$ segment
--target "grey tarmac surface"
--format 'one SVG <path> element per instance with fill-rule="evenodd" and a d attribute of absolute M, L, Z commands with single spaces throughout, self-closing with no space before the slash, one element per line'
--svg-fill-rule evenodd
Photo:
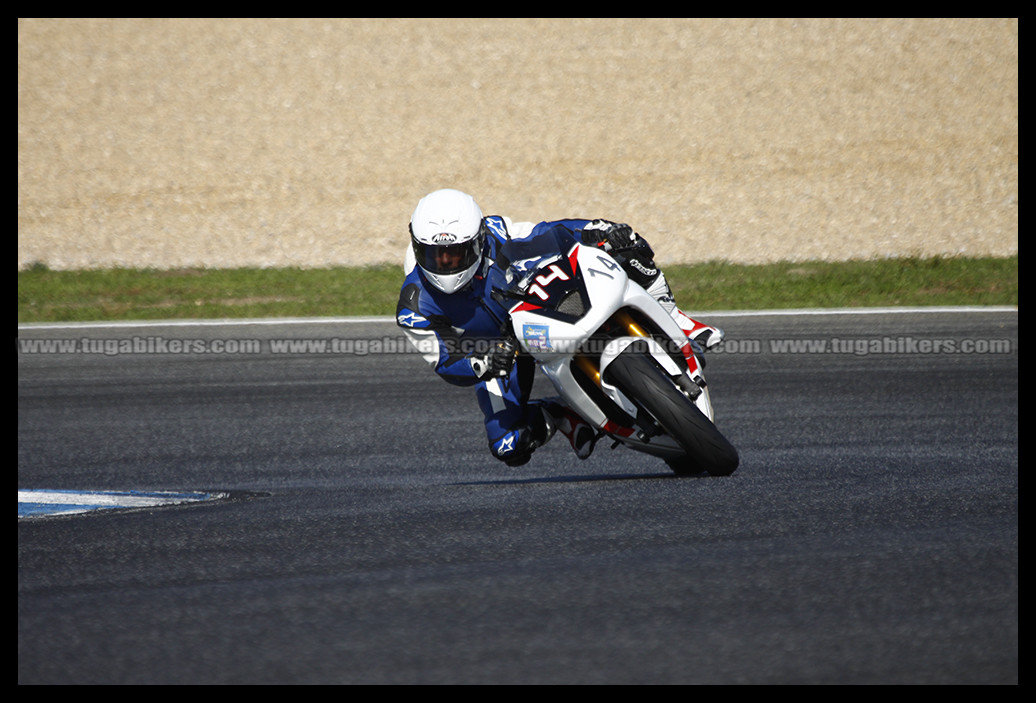
<path fill-rule="evenodd" d="M 232 491 L 236 501 L 35 520 L 18 523 L 18 679 L 21 684 L 99 683 L 586 684 L 697 684 L 1018 683 L 1018 311 L 876 315 L 717 316 L 708 319 L 726 328 L 732 351 L 710 356 L 707 372 L 720 427 L 740 450 L 743 464 L 731 478 L 673 478 L 661 462 L 602 444 L 588 461 L 579 462 L 559 436 L 522 468 L 510 469 L 490 459 L 471 392 L 442 384 L 413 353 L 391 353 L 392 322 L 89 328 L 18 328 L 18 488 Z M 47 353 L 26 352 L 28 339 L 148 339 L 261 340 L 257 353 Z M 270 339 L 354 340 L 353 353 L 271 352 Z M 971 353 L 925 353 L 934 340 L 971 340 Z M 355 340 L 380 341 L 380 352 L 357 354 Z M 1006 339 L 1008 353 L 988 351 Z"/>

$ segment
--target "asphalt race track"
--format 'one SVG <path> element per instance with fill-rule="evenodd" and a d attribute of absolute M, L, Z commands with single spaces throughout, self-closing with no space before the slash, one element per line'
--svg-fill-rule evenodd
<path fill-rule="evenodd" d="M 730 351 L 711 355 L 707 371 L 719 426 L 741 451 L 742 465 L 731 478 L 672 478 L 661 462 L 602 444 L 582 463 L 559 436 L 524 467 L 512 470 L 490 459 L 471 392 L 439 382 L 416 355 L 394 347 L 401 338 L 390 320 L 199 326 L 19 327 L 18 489 L 217 492 L 226 499 L 167 507 L 114 510 L 18 520 L 18 679 L 21 684 L 1010 684 L 1018 683 L 1018 312 L 984 310 L 886 314 L 721 315 L 709 319 L 727 329 Z M 336 346 L 331 352 L 272 347 L 288 340 Z"/>

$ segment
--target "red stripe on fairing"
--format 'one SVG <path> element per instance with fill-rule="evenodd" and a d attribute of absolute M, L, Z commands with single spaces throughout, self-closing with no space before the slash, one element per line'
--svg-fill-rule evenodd
<path fill-rule="evenodd" d="M 522 311 L 532 311 L 544 309 L 540 306 L 538 306 L 528 302 L 521 302 L 509 311 L 511 314 Z"/>
<path fill-rule="evenodd" d="M 574 274 L 578 269 L 578 256 L 579 244 L 573 246 L 568 255 L 568 259 L 570 264 L 571 270 Z"/>

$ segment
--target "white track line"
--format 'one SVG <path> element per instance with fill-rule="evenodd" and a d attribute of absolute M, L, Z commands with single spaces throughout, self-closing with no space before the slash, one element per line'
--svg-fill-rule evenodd
<path fill-rule="evenodd" d="M 135 321 L 40 323 L 19 323 L 18 330 L 109 328 L 180 327 L 222 326 L 261 326 L 307 324 L 331 324 L 386 323 L 395 322 L 395 318 L 390 316 L 361 317 L 268 318 L 240 319 Z M 872 315 L 946 313 L 1018 312 L 1018 306 L 961 306 L 939 307 L 927 307 L 838 308 L 825 308 L 698 312 L 704 318 L 827 315 Z"/>
<path fill-rule="evenodd" d="M 61 505 L 85 505 L 111 507 L 149 507 L 207 500 L 222 495 L 207 493 L 151 492 L 141 493 L 119 492 L 66 491 L 54 490 L 18 490 L 18 502 Z"/>

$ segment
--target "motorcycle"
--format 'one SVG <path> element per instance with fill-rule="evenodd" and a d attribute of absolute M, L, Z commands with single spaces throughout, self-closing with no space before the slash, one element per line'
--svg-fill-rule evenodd
<path fill-rule="evenodd" d="M 690 340 L 657 301 L 627 275 L 617 260 L 604 250 L 582 244 L 569 234 L 555 230 L 531 239 L 508 239 L 497 256 L 504 273 L 504 285 L 493 288 L 494 298 L 509 308 L 509 331 L 547 377 L 566 404 L 602 436 L 607 436 L 619 445 L 663 459 L 675 474 L 728 476 L 739 466 L 739 453 L 715 426 L 712 405 L 701 362 Z"/>

